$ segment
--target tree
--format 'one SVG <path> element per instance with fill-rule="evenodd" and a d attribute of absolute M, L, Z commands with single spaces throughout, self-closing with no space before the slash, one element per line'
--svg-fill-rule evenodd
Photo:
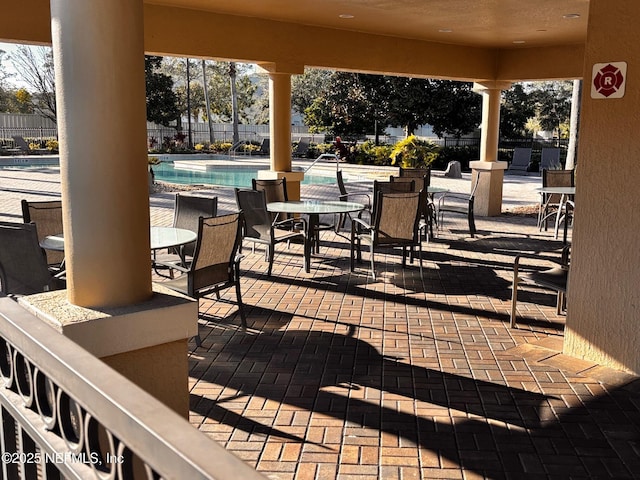
<path fill-rule="evenodd" d="M 56 112 L 55 80 L 52 49 L 48 47 L 32 47 L 21 44 L 11 56 L 12 61 L 16 70 L 25 83 L 33 89 L 33 103 L 37 112 L 56 123 Z"/>
<path fill-rule="evenodd" d="M 482 104 L 481 97 L 472 90 L 472 83 L 446 80 L 431 80 L 431 100 L 425 123 L 432 125 L 434 133 L 440 138 L 447 134 L 459 138 L 463 135 L 473 132 L 481 123 L 482 113 Z"/>
<path fill-rule="evenodd" d="M 521 83 L 515 83 L 510 90 L 503 90 L 500 115 L 500 135 L 504 138 L 516 138 L 524 136 L 527 128 L 527 123 L 529 119 L 535 116 L 535 107 Z"/>
<path fill-rule="evenodd" d="M 6 57 L 6 53 L 4 50 L 0 50 L 0 112 L 6 112 L 10 111 L 11 97 L 12 93 L 8 83 L 8 79 L 12 76 L 5 68 L 3 64 L 4 64 Z"/>
<path fill-rule="evenodd" d="M 429 80 L 425 79 L 405 77 L 385 77 L 387 84 L 385 90 L 381 93 L 388 97 L 388 112 L 389 124 L 393 126 L 402 127 L 405 132 L 405 137 L 410 137 L 418 127 L 425 124 L 429 115 L 429 110 L 432 104 L 432 88 Z"/>
<path fill-rule="evenodd" d="M 309 126 L 311 131 L 325 131 L 333 135 L 350 136 L 362 136 L 374 130 L 376 121 L 375 105 L 371 101 L 372 85 L 377 81 L 381 83 L 384 81 L 371 78 L 377 76 L 347 72 L 334 72 L 330 78 L 329 84 L 304 112 L 304 123 Z"/>
<path fill-rule="evenodd" d="M 239 132 L 238 128 L 239 120 L 238 101 L 237 82 L 237 70 L 235 62 L 230 62 L 229 65 L 230 92 L 231 94 L 231 111 L 233 131 L 233 143 L 236 144 L 239 142 Z"/>
<path fill-rule="evenodd" d="M 30 114 L 34 112 L 33 99 L 33 95 L 24 88 L 20 88 L 15 92 L 14 97 L 16 109 L 18 113 L 23 113 Z"/>
<path fill-rule="evenodd" d="M 303 115 L 305 110 L 312 105 L 316 98 L 320 97 L 329 87 L 333 73 L 332 71 L 313 68 L 306 68 L 304 74 L 300 75 L 294 75 L 292 78 L 292 94 L 291 101 L 293 110 Z"/>
<path fill-rule="evenodd" d="M 176 94 L 173 90 L 173 81 L 170 76 L 160 71 L 163 59 L 158 56 L 145 56 L 146 105 L 147 116 L 147 120 L 161 125 L 168 126 L 172 122 L 177 120 L 179 113 Z"/>
<path fill-rule="evenodd" d="M 571 100 L 573 88 L 573 83 L 570 81 L 538 82 L 537 87 L 531 94 L 530 97 L 535 103 L 536 115 L 542 129 L 546 131 L 550 131 L 561 137 L 562 127 L 563 124 L 568 125 L 571 111 Z"/>

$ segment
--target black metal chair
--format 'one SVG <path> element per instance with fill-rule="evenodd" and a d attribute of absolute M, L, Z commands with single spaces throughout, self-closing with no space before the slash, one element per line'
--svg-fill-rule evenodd
<path fill-rule="evenodd" d="M 372 205 L 372 192 L 368 190 L 357 190 L 347 191 L 344 180 L 342 171 L 338 170 L 336 173 L 337 183 L 339 191 L 339 200 L 344 202 L 353 201 L 363 204 L 365 207 L 365 211 L 371 211 Z M 347 217 L 350 214 L 340 214 L 338 221 L 336 223 L 336 233 L 341 228 L 343 228 Z"/>
<path fill-rule="evenodd" d="M 287 189 L 286 177 L 278 179 L 252 179 L 252 186 L 253 190 L 265 191 L 266 203 L 277 202 L 284 202 L 289 201 Z M 319 233 L 324 230 L 331 230 L 335 228 L 334 223 L 319 222 L 313 225 L 313 245 L 316 253 L 319 252 L 319 243 L 320 238 Z M 274 222 L 276 222 L 280 219 L 291 219 L 295 218 L 292 214 L 287 215 L 271 214 Z M 296 223 L 292 223 L 291 228 L 301 228 Z"/>
<path fill-rule="evenodd" d="M 517 291 L 520 283 L 527 283 L 555 291 L 557 295 L 556 309 L 558 316 L 562 311 L 564 306 L 568 283 L 569 271 L 569 264 L 570 246 L 565 246 L 562 251 L 561 259 L 558 266 L 543 270 L 537 270 L 525 273 L 521 272 L 520 263 L 522 255 L 516 256 L 514 262 L 512 290 L 511 312 L 510 319 L 510 327 L 515 329 L 517 317 Z"/>
<path fill-rule="evenodd" d="M 217 210 L 218 198 L 214 196 L 210 197 L 198 195 L 184 194 L 176 193 L 175 197 L 173 227 L 185 229 L 195 232 L 197 232 L 200 217 L 207 218 L 217 216 Z M 177 248 L 170 249 L 165 253 L 158 253 L 154 251 L 154 269 L 159 275 L 163 275 L 162 270 L 169 269 L 169 277 L 173 278 L 172 266 L 176 264 L 186 267 L 194 252 L 196 241 Z"/>
<path fill-rule="evenodd" d="M 442 226 L 444 222 L 444 213 L 452 214 L 465 215 L 468 221 L 470 236 L 473 238 L 476 232 L 474 209 L 475 196 L 479 183 L 481 173 L 477 173 L 472 186 L 472 192 L 468 195 L 457 193 L 450 193 L 448 192 L 439 198 L 436 210 L 438 218 L 438 227 Z M 446 199 L 462 201 L 459 203 L 446 203 Z"/>
<path fill-rule="evenodd" d="M 42 242 L 46 236 L 63 234 L 62 203 L 60 200 L 46 201 L 29 201 L 22 199 L 21 205 L 24 223 L 34 222 L 37 227 L 38 241 Z M 45 253 L 48 265 L 56 268 L 60 268 L 64 260 L 64 252 L 48 250 Z"/>
<path fill-rule="evenodd" d="M 301 238 L 304 244 L 305 253 L 304 257 L 306 263 L 308 245 L 307 238 L 307 222 L 301 218 L 294 218 L 276 222 L 272 221 L 271 215 L 267 210 L 267 203 L 264 191 L 259 190 L 235 188 L 235 194 L 238 207 L 243 213 L 243 219 L 242 238 L 254 243 L 264 245 L 266 249 L 266 259 L 269 264 L 267 274 L 271 275 L 274 257 L 275 244 L 282 242 L 288 242 L 293 239 Z M 293 230 L 292 226 L 299 226 L 302 230 Z M 304 268 L 308 271 L 308 264 Z"/>
<path fill-rule="evenodd" d="M 32 223 L 22 223 L 0 222 L 0 292 L 6 295 L 27 295 L 65 288 L 66 284 L 61 271 L 55 274 L 48 267 L 45 255 L 39 244 L 36 225 Z"/>
<path fill-rule="evenodd" d="M 413 248 L 418 247 L 419 252 L 420 272 L 422 277 L 422 253 L 420 229 L 420 220 L 423 212 L 424 192 L 392 193 L 386 193 L 379 191 L 376 196 L 372 216 L 372 222 L 368 223 L 360 218 L 353 218 L 351 232 L 351 244 L 350 267 L 353 272 L 355 260 L 361 261 L 361 247 L 362 243 L 368 244 L 370 249 L 371 274 L 375 280 L 374 250 L 380 247 L 403 247 L 402 266 L 406 266 L 407 251 L 411 252 L 411 259 L 413 259 Z"/>
<path fill-rule="evenodd" d="M 198 234 L 192 260 L 188 269 L 177 265 L 173 268 L 184 273 L 177 278 L 163 282 L 162 285 L 193 298 L 198 299 L 213 293 L 220 299 L 219 291 L 229 288 L 235 287 L 239 312 L 243 329 L 247 326 L 241 294 L 240 283 L 240 257 L 238 253 L 241 237 L 242 212 L 227 215 L 209 218 L 198 217 Z M 196 344 L 200 347 L 201 341 L 199 333 L 196 337 Z"/>

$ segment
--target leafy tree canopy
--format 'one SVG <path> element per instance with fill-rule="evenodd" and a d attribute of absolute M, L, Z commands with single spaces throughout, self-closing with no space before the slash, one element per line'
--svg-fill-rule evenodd
<path fill-rule="evenodd" d="M 32 104 L 36 112 L 56 123 L 56 107 L 55 80 L 53 58 L 53 54 L 50 47 L 21 45 L 11 54 L 11 59 L 16 70 L 21 78 L 32 89 Z"/>
<path fill-rule="evenodd" d="M 162 57 L 156 56 L 145 56 L 145 63 L 146 101 L 147 120 L 162 125 L 167 126 L 172 122 L 176 120 L 179 114 L 177 101 L 177 97 L 173 90 L 173 81 L 171 77 L 160 71 L 162 61 Z"/>

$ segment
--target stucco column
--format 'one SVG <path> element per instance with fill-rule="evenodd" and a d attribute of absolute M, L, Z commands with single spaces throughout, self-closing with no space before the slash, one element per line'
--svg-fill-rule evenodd
<path fill-rule="evenodd" d="M 269 90 L 270 152 L 270 171 L 259 171 L 259 178 L 264 179 L 287 177 L 287 192 L 290 200 L 300 200 L 300 183 L 304 177 L 304 173 L 300 171 L 292 171 L 291 108 L 291 76 L 295 73 L 304 73 L 301 66 L 266 64 L 260 66 L 269 73 Z"/>
<path fill-rule="evenodd" d="M 638 252 L 638 234 L 640 226 L 638 187 L 640 176 L 638 165 L 640 154 L 640 139 L 637 126 L 640 119 L 640 46 L 637 20 L 640 16 L 640 3 L 635 0 L 590 0 L 589 7 L 587 42 L 585 48 L 582 103 L 576 176 L 575 217 L 567 298 L 567 316 L 565 329 L 564 353 L 615 368 L 625 369 L 640 375 L 640 287 L 640 256 Z M 602 69 L 619 73 L 606 84 L 616 88 L 601 90 Z M 611 81 L 619 78 L 625 82 L 619 85 Z M 628 68 L 623 74 L 624 62 Z"/>
<path fill-rule="evenodd" d="M 197 333 L 198 302 L 157 286 L 152 292 L 149 227 L 149 213 L 142 0 L 51 0 L 52 35 L 56 80 L 66 269 L 68 290 L 48 292 L 21 298 L 23 306 L 184 416 L 188 417 L 189 400 L 187 338 Z"/>
<path fill-rule="evenodd" d="M 119 306 L 146 300 L 151 296 L 151 285 L 146 137 L 146 122 L 142 0 L 51 0 L 52 37 L 56 82 L 65 250 L 69 302 L 86 307 Z"/>
<path fill-rule="evenodd" d="M 480 157 L 479 161 L 470 162 L 474 181 L 479 183 L 475 198 L 474 213 L 479 216 L 496 216 L 501 214 L 502 198 L 502 189 L 504 177 L 504 171 L 507 167 L 507 163 L 497 161 L 498 153 L 500 114 L 501 91 L 511 86 L 510 82 L 483 82 L 474 84 L 474 91 L 482 95 L 483 100 L 481 134 Z"/>

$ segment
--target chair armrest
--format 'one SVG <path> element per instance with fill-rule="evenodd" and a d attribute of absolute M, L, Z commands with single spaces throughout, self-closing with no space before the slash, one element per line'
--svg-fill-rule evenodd
<path fill-rule="evenodd" d="M 339 199 L 349 200 L 350 197 L 366 197 L 367 200 L 366 205 L 369 206 L 371 205 L 371 195 L 368 193 L 354 191 L 356 192 L 351 192 L 344 194 L 339 195 Z"/>
<path fill-rule="evenodd" d="M 446 198 L 453 199 L 458 199 L 466 201 L 468 201 L 470 197 L 468 194 L 458 193 L 452 192 L 454 193 L 447 192 L 442 195 L 442 196 L 438 198 L 438 205 L 439 207 L 444 204 Z"/>
<path fill-rule="evenodd" d="M 188 273 L 190 270 L 190 268 L 184 267 L 178 264 L 179 263 L 169 262 L 154 262 L 154 266 L 159 266 L 157 265 L 168 267 L 172 269 L 177 270 L 183 273 Z"/>
<path fill-rule="evenodd" d="M 352 219 L 352 227 L 353 229 L 356 225 L 362 228 L 367 230 L 371 230 L 372 226 L 361 218 L 356 217 Z"/>

